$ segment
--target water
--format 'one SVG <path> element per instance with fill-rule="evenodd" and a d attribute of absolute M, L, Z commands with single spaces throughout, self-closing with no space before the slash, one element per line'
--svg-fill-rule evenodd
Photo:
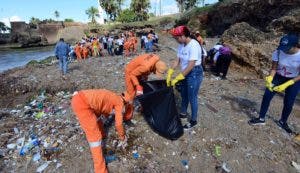
<path fill-rule="evenodd" d="M 52 46 L 48 46 L 46 47 L 29 48 L 23 49 L 12 49 L 0 50 L 0 72 L 2 72 L 16 67 L 20 67 L 25 65 L 32 60 L 42 60 L 50 56 L 53 56 L 54 54 L 54 47 Z"/>

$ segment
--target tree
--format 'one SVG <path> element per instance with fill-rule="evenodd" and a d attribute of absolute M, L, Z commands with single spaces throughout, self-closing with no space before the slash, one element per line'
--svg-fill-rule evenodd
<path fill-rule="evenodd" d="M 97 8 L 92 6 L 88 9 L 87 9 L 85 13 L 87 14 L 89 19 L 91 19 L 91 23 L 95 24 L 96 22 L 96 17 L 99 17 L 99 12 Z"/>
<path fill-rule="evenodd" d="M 117 20 L 118 21 L 123 23 L 134 22 L 136 19 L 136 14 L 130 9 L 126 9 L 124 10 L 118 15 Z"/>
<path fill-rule="evenodd" d="M 148 19 L 149 18 L 148 13 L 149 8 L 151 7 L 150 5 L 150 1 L 148 0 L 132 0 L 131 3 L 131 8 L 136 15 L 136 20 L 139 21 L 143 21 Z"/>
<path fill-rule="evenodd" d="M 63 21 L 66 22 L 74 22 L 74 20 L 70 18 L 67 18 Z"/>
<path fill-rule="evenodd" d="M 58 22 L 59 16 L 60 18 L 60 13 L 56 10 L 54 13 L 54 15 Z"/>
<path fill-rule="evenodd" d="M 0 29 L 1 33 L 4 33 L 11 30 L 10 29 L 9 27 L 4 24 L 6 23 L 0 22 Z"/>
<path fill-rule="evenodd" d="M 41 22 L 40 19 L 33 17 L 31 17 L 29 23 L 35 25 L 37 25 Z"/>
<path fill-rule="evenodd" d="M 178 5 L 180 10 L 179 10 L 181 13 L 185 11 L 189 10 L 196 6 L 197 2 L 198 4 L 199 2 L 200 1 L 203 3 L 204 3 L 204 0 L 180 0 L 176 0 L 176 1 Z"/>
<path fill-rule="evenodd" d="M 124 0 L 99 0 L 99 3 L 101 7 L 102 7 L 109 17 L 110 20 L 115 21 L 117 16 L 121 13 L 121 5 L 122 5 Z"/>

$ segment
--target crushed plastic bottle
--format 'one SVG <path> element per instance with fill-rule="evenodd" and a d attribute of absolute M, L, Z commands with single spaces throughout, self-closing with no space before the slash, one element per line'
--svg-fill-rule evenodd
<path fill-rule="evenodd" d="M 19 153 L 21 157 L 22 156 L 25 156 L 30 150 L 39 145 L 39 142 L 36 136 L 32 135 L 31 136 L 31 140 L 29 140 L 29 142 L 24 145 L 21 149 Z"/>
<path fill-rule="evenodd" d="M 50 162 L 47 162 L 43 164 L 37 168 L 36 172 L 40 173 L 41 172 L 42 172 L 48 167 L 49 163 Z"/>

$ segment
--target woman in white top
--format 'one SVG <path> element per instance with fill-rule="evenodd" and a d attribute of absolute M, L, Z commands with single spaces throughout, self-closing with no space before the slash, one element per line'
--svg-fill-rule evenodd
<path fill-rule="evenodd" d="M 203 70 L 201 64 L 202 50 L 200 45 L 194 38 L 193 40 L 189 29 L 185 26 L 179 26 L 172 30 L 172 34 L 179 44 L 178 51 L 177 59 L 172 68 L 168 70 L 167 85 L 169 86 L 173 86 L 180 81 L 180 91 L 182 99 L 180 117 L 185 119 L 187 116 L 187 111 L 189 102 L 191 106 L 191 119 L 189 123 L 184 126 L 185 129 L 189 129 L 197 124 L 198 102 L 198 95 L 199 89 L 203 79 Z M 180 65 L 181 70 L 179 75 L 175 79 L 171 80 L 175 68 Z"/>
<path fill-rule="evenodd" d="M 282 112 L 281 119 L 276 123 L 287 132 L 292 134 L 292 130 L 288 127 L 287 121 L 289 116 L 292 111 L 293 107 L 296 97 L 299 92 L 300 88 L 300 60 L 299 37 L 293 34 L 288 34 L 281 38 L 279 48 L 273 53 L 272 58 L 273 62 L 272 69 L 270 75 L 266 77 L 266 89 L 263 98 L 261 106 L 260 114 L 259 118 L 255 118 L 249 121 L 250 125 L 265 125 L 265 116 L 268 110 L 268 108 L 273 97 L 277 92 L 285 92 L 284 101 L 284 106 Z"/>

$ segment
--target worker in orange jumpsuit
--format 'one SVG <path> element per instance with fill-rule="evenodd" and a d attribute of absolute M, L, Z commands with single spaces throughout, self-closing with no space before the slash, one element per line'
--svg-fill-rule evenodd
<path fill-rule="evenodd" d="M 130 48 L 131 42 L 127 39 L 124 44 L 125 56 L 129 56 L 130 54 Z"/>
<path fill-rule="evenodd" d="M 130 100 L 128 93 L 123 93 L 120 95 L 110 91 L 102 89 L 95 89 L 91 90 L 84 90 L 74 93 L 71 104 L 72 108 L 78 119 L 81 127 L 85 133 L 88 140 L 94 163 L 94 173 L 108 173 L 102 151 L 102 139 L 106 137 L 106 136 L 101 119 L 98 121 L 99 116 L 104 115 L 102 116 L 108 117 L 110 114 L 115 113 L 115 125 L 120 141 L 118 146 L 125 148 L 127 143 L 127 139 L 123 125 L 123 117 L 122 113 L 126 106 Z"/>
<path fill-rule="evenodd" d="M 93 53 L 93 57 L 94 55 L 96 57 L 100 55 L 99 48 L 100 50 L 100 43 L 99 42 L 95 37 L 92 42 Z"/>
<path fill-rule="evenodd" d="M 167 69 L 167 66 L 165 62 L 161 61 L 159 56 L 152 54 L 143 54 L 138 56 L 129 62 L 129 63 L 125 68 L 125 80 L 126 90 L 129 95 L 129 97 L 133 100 L 136 95 L 140 95 L 143 94 L 143 89 L 140 83 L 143 80 L 147 80 L 148 76 L 152 73 L 155 73 L 158 77 L 162 78 L 165 73 Z M 128 104 L 128 107 L 126 108 L 127 112 L 124 116 L 124 121 L 129 124 L 131 124 L 131 120 L 133 115 L 133 104 Z"/>
<path fill-rule="evenodd" d="M 82 55 L 83 59 L 87 59 L 89 54 L 89 47 L 88 49 L 87 45 L 83 45 L 82 50 Z"/>
<path fill-rule="evenodd" d="M 137 51 L 138 41 L 133 31 L 130 31 L 129 34 L 130 49 L 131 52 L 132 50 L 132 53 L 136 53 Z"/>
<path fill-rule="evenodd" d="M 75 51 L 76 56 L 78 60 L 81 60 L 82 58 L 81 54 L 82 50 L 80 43 L 77 43 L 74 49 Z"/>

